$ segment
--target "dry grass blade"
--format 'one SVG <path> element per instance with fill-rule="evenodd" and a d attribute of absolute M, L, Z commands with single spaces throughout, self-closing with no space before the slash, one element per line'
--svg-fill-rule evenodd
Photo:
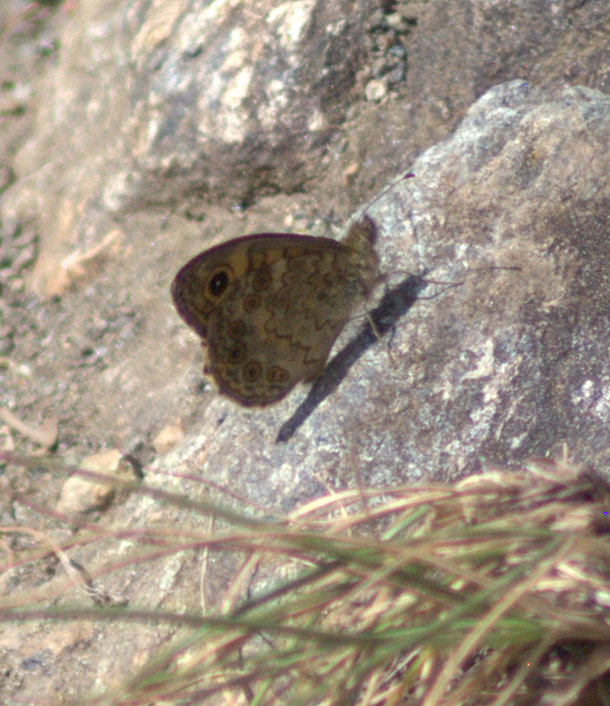
<path fill-rule="evenodd" d="M 453 487 L 433 485 L 387 489 L 360 489 L 318 499 L 281 522 L 261 521 L 216 507 L 224 528 L 208 536 L 183 529 L 173 535 L 177 552 L 192 542 L 211 551 L 231 551 L 244 558 L 219 612 L 202 615 L 115 608 L 29 611 L 16 607 L 14 599 L 0 611 L 1 621 L 45 617 L 57 620 L 154 621 L 184 626 L 179 636 L 126 683 L 102 697 L 105 704 L 134 704 L 167 701 L 193 705 L 221 695 L 226 703 L 281 704 L 452 704 L 609 703 L 610 545 L 608 541 L 610 492 L 607 482 L 590 471 L 542 460 L 521 471 L 497 471 L 470 478 Z M 156 536 L 155 547 L 172 552 L 171 536 L 147 526 L 146 539 Z M 142 487 L 133 490 L 183 507 L 185 501 Z M 189 510 L 209 514 L 212 508 L 190 501 Z"/>

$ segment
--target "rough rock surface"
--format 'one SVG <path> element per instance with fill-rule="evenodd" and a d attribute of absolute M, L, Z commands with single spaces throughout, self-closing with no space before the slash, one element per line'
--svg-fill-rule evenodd
<path fill-rule="evenodd" d="M 283 402 L 267 410 L 243 410 L 214 393 L 193 434 L 179 450 L 208 448 L 201 472 L 243 492 L 258 503 L 289 509 L 296 498 L 303 500 L 315 493 L 319 476 L 336 487 L 354 481 L 354 459 L 365 482 L 378 485 L 425 477 L 456 478 L 480 468 L 481 458 L 500 463 L 560 451 L 564 442 L 580 460 L 607 461 L 610 391 L 608 373 L 610 294 L 608 211 L 610 191 L 604 177 L 610 163 L 604 144 L 610 136 L 610 100 L 598 91 L 567 87 L 553 93 L 516 81 L 492 89 L 470 109 L 456 133 L 426 152 L 411 165 L 414 177 L 400 182 L 368 210 L 381 229 L 377 247 L 388 279 L 386 300 L 399 295 L 404 271 L 429 273 L 421 297 L 395 324 L 390 344 L 394 367 L 383 345 L 364 347 L 333 393 L 311 405 L 306 397 L 307 415 L 298 407 L 307 392 L 297 389 Z M 328 371 L 316 388 L 336 383 L 334 371 Z M 341 338 L 345 345 L 356 333 L 360 322 Z M 518 271 L 485 268 L 518 266 Z M 464 282 L 453 289 L 441 283 Z M 285 443 L 274 443 L 278 432 Z M 217 418 L 223 422 L 210 433 Z"/>
<path fill-rule="evenodd" d="M 558 453 L 565 442 L 572 457 L 604 467 L 608 462 L 610 407 L 609 350 L 609 116 L 607 42 L 610 13 L 606 2 L 467 3 L 462 0 L 378 5 L 342 1 L 262 2 L 123 2 L 60 3 L 52 9 L 12 0 L 3 7 L 0 173 L 0 402 L 35 425 L 52 416 L 60 419 L 59 458 L 71 462 L 109 447 L 131 453 L 143 464 L 146 483 L 196 498 L 204 497 L 202 480 L 213 482 L 273 511 L 289 511 L 301 501 L 361 481 L 382 486 L 428 478 L 450 480 L 480 468 L 482 461 L 512 464 L 533 454 Z M 277 229 L 326 235 L 362 201 L 410 169 L 416 176 L 399 182 L 368 210 L 380 230 L 378 249 L 387 278 L 369 304 L 377 321 L 389 328 L 381 342 L 360 333 L 363 319 L 349 325 L 335 348 L 339 355 L 312 394 L 303 386 L 274 408 L 242 410 L 202 386 L 199 344 L 171 307 L 168 287 L 179 265 L 208 245 L 249 232 Z M 79 696 L 129 677 L 175 633 L 164 626 L 79 621 L 74 624 L 25 623 L 2 627 L 0 693 L 23 703 Z M 95 575 L 99 562 L 123 561 L 124 543 L 108 541 L 101 547 L 71 545 L 69 552 L 110 593 L 134 607 L 198 612 L 201 551 L 178 553 Z M 88 520 L 91 526 L 136 528 L 205 526 L 207 519 L 133 493 Z M 7 600 L 31 591 L 60 605 L 91 604 L 89 594 L 75 592 L 60 562 L 50 559 L 2 575 L 1 593 Z M 55 476 L 8 467 L 5 477 L 41 507 L 55 508 L 62 489 Z M 3 524 L 30 525 L 71 540 L 66 525 L 37 513 L 36 504 L 2 508 Z M 234 569 L 229 560 L 212 559 L 204 588 L 210 604 L 220 600 Z M 171 453 L 156 452 L 153 440 L 168 427 L 187 432 Z M 428 274 L 416 303 L 404 296 L 406 272 Z M 0 430 L 3 447 L 31 448 L 3 425 Z M 31 540 L 17 539 L 11 547 L 17 553 Z"/>

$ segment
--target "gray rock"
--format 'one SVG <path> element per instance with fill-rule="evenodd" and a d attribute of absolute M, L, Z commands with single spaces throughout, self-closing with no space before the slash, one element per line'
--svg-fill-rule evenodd
<path fill-rule="evenodd" d="M 42 217 L 44 231 L 68 252 L 75 233 L 84 250 L 91 246 L 92 233 L 108 229 L 116 216 L 158 205 L 200 212 L 205 201 L 247 204 L 264 193 L 296 191 L 315 176 L 329 135 L 341 123 L 364 51 L 362 43 L 353 40 L 363 26 L 366 4 L 356 7 L 346 0 L 306 0 L 270 4 L 259 13 L 243 2 L 215 3 L 203 10 L 194 0 L 153 4 L 141 0 L 128 4 L 96 0 L 75 9 L 73 22 L 63 38 L 58 65 L 40 86 L 46 98 L 40 102 L 37 118 L 37 136 L 23 147 L 15 162 L 22 181 L 5 197 L 4 210 L 26 222 Z M 43 290 L 54 267 L 43 252 L 37 270 L 38 288 Z"/>
<path fill-rule="evenodd" d="M 426 274 L 429 281 L 416 302 L 405 305 L 405 316 L 395 319 L 390 344 L 394 368 L 383 345 L 365 344 L 349 365 L 324 376 L 311 397 L 298 388 L 276 407 L 251 412 L 215 395 L 201 420 L 202 429 L 179 450 L 181 459 L 198 452 L 205 439 L 208 450 L 201 472 L 262 504 L 288 508 L 322 490 L 317 477 L 337 486 L 353 483 L 356 470 L 367 484 L 384 485 L 422 478 L 450 480 L 479 470 L 483 461 L 512 464 L 534 454 L 559 453 L 564 442 L 575 459 L 603 462 L 608 454 L 610 407 L 608 353 L 610 341 L 610 244 L 608 224 L 610 100 L 598 91 L 575 87 L 553 92 L 531 88 L 521 79 L 493 88 L 470 109 L 455 135 L 423 154 L 412 166 L 415 177 L 400 182 L 367 211 L 380 225 L 379 251 L 388 278 L 389 300 L 399 296 L 404 271 Z M 343 346 L 358 337 L 358 324 L 342 337 Z M 518 271 L 493 268 L 517 266 Z"/>

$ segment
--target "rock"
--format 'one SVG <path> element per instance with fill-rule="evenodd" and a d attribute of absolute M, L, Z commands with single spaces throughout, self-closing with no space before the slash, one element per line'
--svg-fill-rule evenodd
<path fill-rule="evenodd" d="M 163 427 L 155 437 L 152 442 L 155 450 L 159 453 L 164 454 L 169 451 L 184 438 L 184 433 L 180 424 L 171 424 Z"/>
<path fill-rule="evenodd" d="M 106 509 L 114 499 L 117 491 L 117 484 L 110 482 L 101 482 L 76 473 L 64 483 L 57 506 L 58 511 L 67 515 L 84 514 L 94 511 Z M 112 449 L 89 456 L 82 460 L 80 466 L 84 471 L 91 471 L 109 476 L 116 476 L 117 481 L 126 479 L 127 475 L 122 453 L 116 449 Z"/>
<path fill-rule="evenodd" d="M 400 182 L 368 210 L 379 227 L 378 252 L 397 297 L 403 272 L 426 273 L 431 281 L 402 318 L 397 319 L 390 344 L 394 368 L 382 345 L 364 349 L 334 390 L 335 379 L 326 380 L 333 393 L 308 400 L 306 391 L 296 391 L 274 408 L 251 412 L 215 395 L 201 418 L 201 444 L 208 449 L 201 471 L 263 505 L 287 508 L 322 491 L 315 479 L 320 473 L 337 488 L 354 482 L 353 458 L 357 458 L 364 483 L 375 485 L 394 484 L 423 477 L 450 480 L 478 471 L 484 459 L 507 464 L 535 454 L 557 453 L 565 442 L 576 458 L 603 462 L 607 453 L 610 410 L 605 373 L 610 342 L 610 291 L 607 275 L 610 247 L 607 216 L 610 158 L 605 147 L 610 137 L 610 99 L 591 89 L 566 87 L 554 92 L 529 88 L 524 80 L 496 86 L 471 107 L 457 133 L 424 153 L 411 167 L 416 177 Z M 221 414 L 226 418 L 210 438 L 209 427 Z M 342 338 L 344 346 L 357 335 L 357 325 Z M 187 437 L 184 442 L 197 454 L 198 444 Z M 495 269 L 516 266 L 520 271 Z M 278 433 L 284 444 L 274 443 Z"/>
<path fill-rule="evenodd" d="M 372 101 L 378 101 L 387 95 L 387 91 L 388 89 L 386 81 L 382 79 L 373 79 L 366 84 L 365 93 L 367 100 Z"/>

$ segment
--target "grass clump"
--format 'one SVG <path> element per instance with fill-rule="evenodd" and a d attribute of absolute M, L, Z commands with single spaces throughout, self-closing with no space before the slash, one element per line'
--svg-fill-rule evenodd
<path fill-rule="evenodd" d="M 30 617 L 168 622 L 183 626 L 177 637 L 126 682 L 90 703 L 125 704 L 155 703 L 354 704 L 474 705 L 479 704 L 610 704 L 610 545 L 608 541 L 610 487 L 593 472 L 563 462 L 536 461 L 519 471 L 493 471 L 469 478 L 451 487 L 439 484 L 345 491 L 320 498 L 287 517 L 272 522 L 243 517 L 217 507 L 212 510 L 224 527 L 196 540 L 209 551 L 234 552 L 242 561 L 218 611 L 201 614 L 160 613 L 120 607 L 91 610 L 33 611 L 12 609 L 3 613 L 3 620 Z"/>

